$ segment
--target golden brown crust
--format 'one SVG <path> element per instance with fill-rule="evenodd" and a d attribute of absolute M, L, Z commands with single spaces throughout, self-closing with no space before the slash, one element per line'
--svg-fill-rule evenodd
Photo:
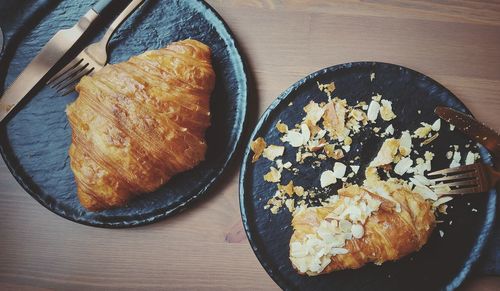
<path fill-rule="evenodd" d="M 397 212 L 396 204 L 359 186 L 351 186 L 340 193 L 340 198 L 335 204 L 325 207 L 316 207 L 308 208 L 303 212 L 293 218 L 292 223 L 294 230 L 290 243 L 302 240 L 309 233 L 314 233 L 321 220 L 325 218 L 338 204 L 342 204 L 344 198 L 352 196 L 361 192 L 367 193 L 381 202 L 380 208 L 369 216 L 364 226 L 364 236 L 358 239 L 347 240 L 344 248 L 348 249 L 348 254 L 338 254 L 331 257 L 331 262 L 319 274 L 329 273 L 333 271 L 347 269 L 357 269 L 370 262 L 378 264 L 399 259 L 421 248 L 427 241 L 435 225 L 435 217 L 430 204 L 418 195 L 404 188 L 393 189 L 391 196 L 401 207 L 401 211 Z"/>
<path fill-rule="evenodd" d="M 78 188 L 78 194 L 81 204 L 89 210 L 99 210 L 123 205 L 135 195 L 156 190 L 177 173 L 191 169 L 204 159 L 206 148 L 204 133 L 210 124 L 209 100 L 215 84 L 215 74 L 211 64 L 210 49 L 202 43 L 194 40 L 184 40 L 172 44 L 162 49 L 146 52 L 125 62 L 107 66 L 91 76 L 83 77 L 76 89 L 80 96 L 67 109 L 68 118 L 73 131 L 72 142 L 69 152 L 72 168 Z"/>

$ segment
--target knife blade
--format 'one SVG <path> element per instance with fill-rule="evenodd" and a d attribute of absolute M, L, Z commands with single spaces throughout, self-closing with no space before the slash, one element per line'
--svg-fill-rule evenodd
<path fill-rule="evenodd" d="M 99 13 L 113 0 L 100 0 L 83 16 L 79 20 L 73 27 L 61 30 L 57 32 L 41 50 L 39 54 L 35 57 L 4 93 L 0 99 L 0 123 L 6 118 L 25 96 L 29 94 L 33 88 L 37 85 L 58 62 L 73 46 L 82 36 L 89 27 L 99 15 Z"/>
<path fill-rule="evenodd" d="M 482 145 L 491 152 L 494 157 L 498 159 L 500 158 L 500 135 L 494 130 L 475 119 L 471 116 L 447 107 L 438 106 L 435 110 L 435 113 L 441 118 L 451 124 L 455 125 L 457 129 L 458 129 L 469 137 L 474 141 Z"/>

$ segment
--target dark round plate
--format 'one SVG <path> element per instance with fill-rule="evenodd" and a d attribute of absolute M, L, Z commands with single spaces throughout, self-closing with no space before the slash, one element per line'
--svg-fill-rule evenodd
<path fill-rule="evenodd" d="M 254 251 L 264 268 L 280 287 L 291 290 L 430 290 L 455 288 L 462 282 L 477 259 L 491 229 L 495 211 L 496 192 L 458 197 L 449 203 L 448 214 L 439 216 L 444 222 L 438 225 L 427 244 L 419 251 L 395 262 L 388 262 L 380 266 L 369 264 L 357 270 L 348 270 L 312 277 L 298 275 L 293 269 L 288 257 L 290 238 L 293 230 L 290 225 L 291 215 L 285 207 L 276 216 L 263 208 L 276 190 L 274 184 L 265 182 L 262 177 L 269 169 L 271 162 L 262 158 L 255 163 L 251 162 L 252 151 L 247 146 L 241 170 L 240 183 L 240 205 L 245 230 Z M 304 115 L 302 108 L 311 100 L 326 101 L 327 97 L 317 89 L 317 82 L 324 83 L 335 82 L 336 88 L 334 95 L 346 99 L 351 106 L 357 100 L 369 101 L 374 92 L 393 102 L 393 110 L 399 117 L 391 122 L 396 130 L 395 136 L 399 136 L 400 130 L 416 129 L 421 121 L 431 122 L 437 119 L 433 112 L 436 105 L 446 105 L 470 113 L 463 104 L 448 90 L 432 79 L 415 71 L 397 65 L 369 62 L 358 62 L 334 66 L 314 73 L 297 82 L 279 96 L 262 116 L 251 138 L 264 137 L 268 144 L 282 144 L 274 127 L 278 119 L 289 125 L 299 123 Z M 434 141 L 432 150 L 436 155 L 433 161 L 433 169 L 445 168 L 450 164 L 445 155 L 450 144 L 464 145 L 472 143 L 457 131 L 450 131 L 448 126 L 443 122 L 439 138 Z M 380 147 L 382 139 L 361 133 L 354 137 L 350 152 L 345 156 L 347 161 L 360 154 L 362 166 L 368 164 Z M 282 184 L 293 178 L 295 185 L 308 186 L 318 186 L 320 173 L 333 165 L 322 162 L 321 169 L 313 169 L 309 166 L 298 167 L 301 171 L 299 176 L 294 176 L 287 171 L 282 174 Z M 287 144 L 283 161 L 295 160 L 294 151 Z M 491 163 L 489 155 L 484 149 L 479 149 L 484 162 Z M 370 73 L 375 73 L 375 80 L 370 81 Z M 444 231 L 444 238 L 440 237 L 438 230 Z M 365 178 L 361 174 L 357 183 Z"/>
<path fill-rule="evenodd" d="M 76 188 L 72 172 L 69 166 L 68 148 L 71 141 L 71 132 L 65 113 L 65 107 L 77 97 L 76 93 L 61 98 L 51 88 L 41 88 L 7 124 L 0 129 L 0 151 L 9 169 L 25 190 L 44 206 L 62 217 L 88 225 L 107 227 L 126 227 L 155 222 L 185 208 L 187 204 L 206 193 L 223 171 L 233 154 L 240 138 L 245 117 L 247 93 L 247 80 L 243 63 L 233 36 L 226 25 L 216 12 L 203 1 L 149 0 L 125 22 L 117 32 L 110 44 L 111 63 L 117 63 L 148 50 L 158 49 L 172 42 L 188 38 L 200 40 L 211 47 L 214 68 L 217 76 L 216 87 L 211 99 L 212 125 L 207 132 L 208 150 L 205 161 L 192 170 L 178 175 L 157 191 L 140 197 L 130 202 L 127 207 L 99 212 L 89 212 L 82 208 L 76 196 Z M 93 4 L 92 0 L 84 1 L 39 1 L 43 4 L 18 34 L 25 36 L 7 44 L 1 75 L 8 69 L 5 84 L 10 84 L 13 80 L 57 30 L 73 25 Z M 128 1 L 122 1 L 119 7 L 115 6 L 105 11 L 106 15 L 98 26 L 101 30 L 88 37 L 81 47 L 99 38 L 116 14 Z"/>

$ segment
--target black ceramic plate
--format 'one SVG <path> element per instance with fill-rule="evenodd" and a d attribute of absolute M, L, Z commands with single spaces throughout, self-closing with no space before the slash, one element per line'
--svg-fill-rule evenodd
<path fill-rule="evenodd" d="M 206 192 L 223 171 L 234 152 L 242 131 L 246 111 L 247 81 L 243 63 L 234 40 L 227 26 L 214 10 L 203 1 L 149 0 L 123 24 L 110 43 L 111 63 L 117 63 L 148 50 L 161 48 L 172 42 L 188 38 L 200 40 L 211 47 L 214 68 L 217 76 L 216 86 L 211 101 L 212 124 L 207 133 L 208 149 L 206 160 L 192 170 L 178 175 L 156 192 L 142 196 L 130 202 L 127 207 L 99 212 L 89 212 L 82 208 L 76 196 L 74 178 L 69 166 L 68 148 L 71 141 L 71 131 L 64 111 L 66 106 L 76 98 L 76 93 L 62 98 L 48 88 L 41 88 L 7 124 L 0 129 L 0 149 L 7 166 L 24 189 L 43 205 L 55 213 L 73 221 L 94 226 L 115 227 L 126 227 L 154 222 L 184 208 L 189 203 Z M 13 80 L 57 30 L 71 25 L 92 6 L 94 1 L 39 1 L 40 8 L 20 33 L 24 38 L 11 37 L 14 41 L 8 43 L 1 68 L 3 77 L 8 68 L 5 84 L 10 84 Z M 100 37 L 121 6 L 107 9 L 107 15 L 98 27 L 104 28 L 90 36 L 80 47 Z M 128 1 L 115 1 L 125 6 Z"/>
<path fill-rule="evenodd" d="M 251 163 L 252 152 L 247 147 L 241 171 L 240 184 L 240 201 L 244 227 L 255 254 L 271 277 L 284 289 L 295 290 L 420 290 L 453 289 L 461 283 L 478 257 L 491 228 L 495 210 L 496 192 L 458 197 L 449 204 L 448 214 L 437 219 L 445 221 L 437 227 L 429 241 L 420 251 L 398 261 L 385 263 L 381 266 L 370 264 L 356 270 L 348 270 L 312 277 L 298 275 L 293 269 L 288 257 L 288 244 L 292 233 L 291 216 L 286 207 L 275 216 L 263 207 L 276 190 L 273 183 L 264 182 L 263 175 L 269 171 L 270 161 L 262 158 L 255 163 Z M 274 127 L 279 119 L 290 126 L 299 123 L 304 115 L 302 108 L 311 100 L 326 101 L 327 97 L 317 89 L 317 82 L 324 83 L 335 82 L 336 88 L 334 95 L 346 99 L 351 106 L 358 100 L 370 101 L 374 93 L 381 93 L 384 98 L 392 101 L 394 111 L 398 116 L 392 123 L 396 129 L 395 136 L 399 136 L 400 130 L 416 129 L 421 121 L 431 122 L 437 119 L 433 112 L 436 105 L 446 105 L 468 113 L 468 109 L 448 90 L 427 76 L 403 67 L 382 63 L 360 62 L 334 66 L 314 73 L 299 81 L 279 96 L 265 112 L 252 135 L 252 140 L 263 136 L 268 144 L 282 144 Z M 434 143 L 432 150 L 436 155 L 433 161 L 433 169 L 446 168 L 449 163 L 445 156 L 450 144 L 464 145 L 472 143 L 456 130 L 452 131 L 443 123 L 439 137 Z M 346 156 L 347 161 L 357 154 L 361 156 L 360 165 L 365 166 L 376 154 L 383 140 L 368 133 L 361 133 L 354 137 L 350 152 Z M 319 174 L 327 168 L 331 169 L 332 164 L 322 163 L 321 169 L 313 169 L 309 166 L 298 167 L 301 171 L 299 176 L 294 176 L 287 171 L 282 174 L 282 184 L 293 178 L 295 185 L 319 186 Z M 283 161 L 295 160 L 295 151 L 287 145 Z M 489 157 L 484 149 L 480 149 L 484 161 L 490 163 Z M 375 80 L 370 81 L 370 73 L 375 73 Z M 444 231 L 445 235 L 441 239 L 438 230 Z M 357 183 L 365 178 L 361 174 Z"/>

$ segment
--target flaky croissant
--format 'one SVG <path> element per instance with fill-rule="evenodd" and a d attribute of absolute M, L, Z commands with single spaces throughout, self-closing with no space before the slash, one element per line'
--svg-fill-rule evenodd
<path fill-rule="evenodd" d="M 215 74 L 211 64 L 211 53 L 209 47 L 196 40 L 183 40 L 169 45 L 163 49 L 148 51 L 125 62 L 107 66 L 91 76 L 83 77 L 76 87 L 79 97 L 67 109 L 67 114 L 72 130 L 72 143 L 69 150 L 71 165 L 77 185 L 77 191 L 81 204 L 86 208 L 94 211 L 125 205 L 127 201 L 137 194 L 154 191 L 176 174 L 192 168 L 204 159 L 206 150 L 205 133 L 210 124 L 209 98 L 214 88 Z"/>
<path fill-rule="evenodd" d="M 420 195 L 413 193 L 405 187 L 395 186 L 388 182 L 379 181 L 369 189 L 363 186 L 352 186 L 339 190 L 338 199 L 320 207 L 309 207 L 295 213 L 292 222 L 294 230 L 290 243 L 290 258 L 294 267 L 302 274 L 316 275 L 344 269 L 356 269 L 370 262 L 380 264 L 384 262 L 398 259 L 420 249 L 427 241 L 434 227 L 435 217 L 430 203 L 425 201 Z"/>

